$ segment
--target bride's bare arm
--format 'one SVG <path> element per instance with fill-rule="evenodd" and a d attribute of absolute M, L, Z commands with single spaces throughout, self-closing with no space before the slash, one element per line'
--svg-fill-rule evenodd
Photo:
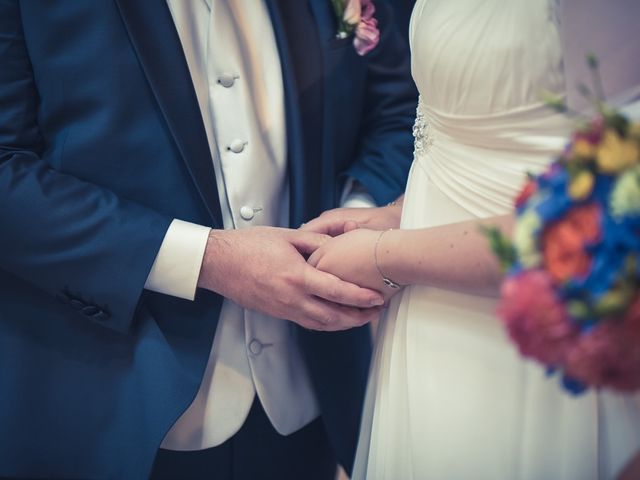
<path fill-rule="evenodd" d="M 378 267 L 385 276 L 402 285 L 420 284 L 481 295 L 497 296 L 501 275 L 498 264 L 489 249 L 488 241 L 479 229 L 483 225 L 495 225 L 509 235 L 514 221 L 511 215 L 497 217 L 423 229 L 382 231 L 359 229 L 329 240 L 312 255 L 309 262 L 318 268 L 359 285 L 391 293 L 384 285 Z M 376 265 L 374 252 L 378 257 Z"/>
<path fill-rule="evenodd" d="M 385 233 L 380 240 L 377 250 L 378 264 L 384 274 L 399 284 L 425 284 L 441 288 L 493 296 L 498 294 L 499 283 L 502 277 L 498 263 L 489 248 L 488 241 L 481 231 L 481 225 L 495 225 L 510 236 L 513 223 L 512 214 L 488 219 L 470 221 L 430 228 L 414 230 L 395 230 Z"/>

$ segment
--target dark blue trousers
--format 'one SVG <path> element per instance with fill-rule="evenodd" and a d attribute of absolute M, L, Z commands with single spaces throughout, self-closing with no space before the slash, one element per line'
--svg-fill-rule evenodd
<path fill-rule="evenodd" d="M 321 420 L 316 420 L 299 431 L 287 436 L 282 436 L 275 431 L 258 400 L 256 400 L 245 423 L 238 433 L 220 446 L 204 450 L 187 452 L 159 450 L 151 476 L 151 480 L 272 480 L 334 480 L 336 471 L 336 459 L 329 443 Z"/>

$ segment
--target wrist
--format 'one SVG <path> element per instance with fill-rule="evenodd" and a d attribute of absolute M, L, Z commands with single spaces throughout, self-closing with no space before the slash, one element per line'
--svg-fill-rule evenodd
<path fill-rule="evenodd" d="M 377 263 L 379 270 L 383 276 L 402 286 L 408 285 L 413 283 L 410 270 L 404 266 L 405 261 L 402 243 L 406 231 L 398 230 L 389 230 L 382 235 L 377 246 Z"/>
<path fill-rule="evenodd" d="M 389 219 L 388 223 L 387 228 L 392 229 L 397 229 L 400 227 L 402 211 L 402 203 L 392 202 L 391 203 L 381 208 L 386 212 Z"/>
<path fill-rule="evenodd" d="M 400 207 L 401 210 L 404 202 L 405 195 L 404 194 L 402 195 L 396 199 L 388 203 L 387 206 L 396 206 Z"/>
<path fill-rule="evenodd" d="M 394 230 L 391 229 L 378 232 L 374 243 L 373 254 L 375 267 L 383 284 L 388 288 L 393 289 L 399 289 L 404 285 L 397 281 L 393 276 L 388 273 L 390 271 L 393 257 L 392 250 L 393 242 L 384 242 L 384 237 L 390 235 Z"/>
<path fill-rule="evenodd" d="M 224 247 L 228 244 L 226 240 L 227 234 L 225 230 L 214 230 L 212 229 L 209 234 L 198 280 L 197 287 L 213 291 L 218 292 L 217 281 L 220 276 L 218 272 L 225 257 Z"/>

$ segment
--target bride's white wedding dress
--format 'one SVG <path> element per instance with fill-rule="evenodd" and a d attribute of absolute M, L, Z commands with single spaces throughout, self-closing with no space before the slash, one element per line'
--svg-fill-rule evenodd
<path fill-rule="evenodd" d="M 536 480 L 613 478 L 640 447 L 640 411 L 637 397 L 589 393 L 576 398 L 569 395 L 537 365 L 521 359 L 494 315 L 496 300 L 420 286 L 411 286 L 395 298 L 380 328 L 375 358 L 369 386 L 355 470 L 354 479 Z M 549 110 L 538 99 L 543 88 L 561 94 L 565 88 L 555 0 L 418 0 L 412 19 L 411 32 L 414 77 L 421 93 L 416 132 L 416 154 L 405 197 L 402 228 L 421 228 L 507 213 L 527 171 L 538 172 L 562 147 L 572 124 Z"/>

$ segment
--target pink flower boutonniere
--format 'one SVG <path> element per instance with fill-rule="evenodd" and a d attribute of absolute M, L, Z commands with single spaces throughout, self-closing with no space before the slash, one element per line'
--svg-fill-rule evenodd
<path fill-rule="evenodd" d="M 374 18 L 375 6 L 372 0 L 331 0 L 338 20 L 338 27 L 337 38 L 347 38 L 354 33 L 354 46 L 358 54 L 362 56 L 365 55 L 375 48 L 379 42 L 380 36 L 377 19 Z"/>

